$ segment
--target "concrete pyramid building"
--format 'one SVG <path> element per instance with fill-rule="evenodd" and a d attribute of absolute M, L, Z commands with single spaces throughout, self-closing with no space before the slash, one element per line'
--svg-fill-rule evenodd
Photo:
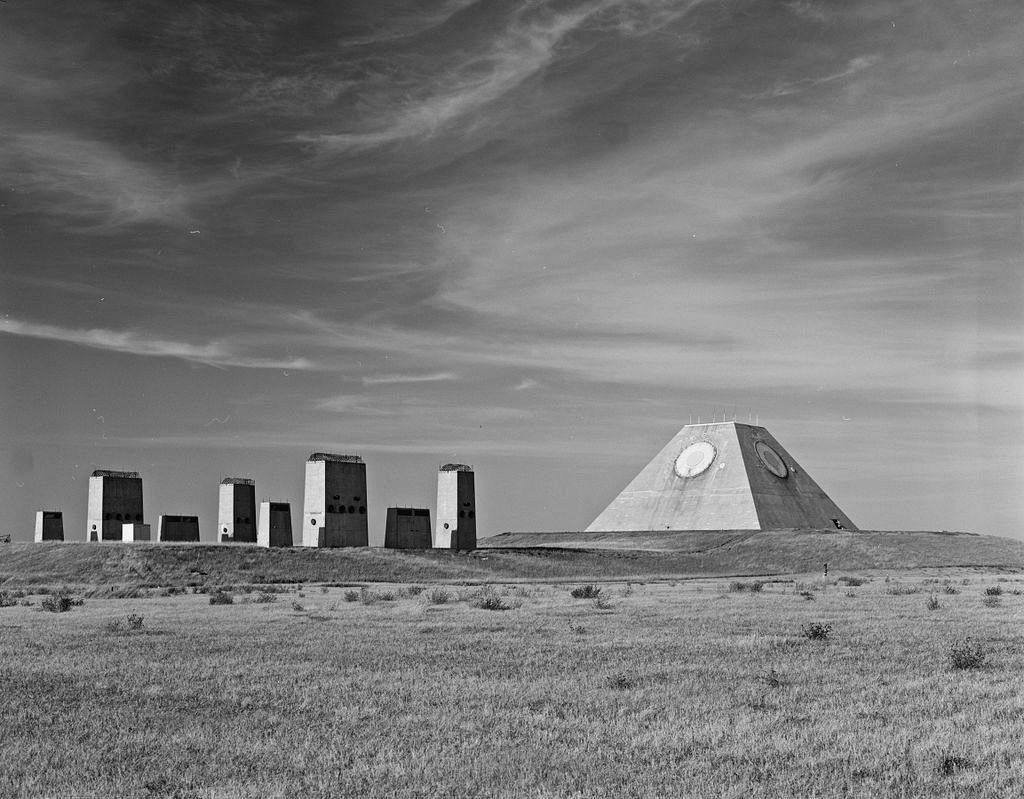
<path fill-rule="evenodd" d="M 587 528 L 586 532 L 616 532 L 670 530 L 764 530 L 794 528 L 832 528 L 857 530 L 854 524 L 765 428 L 736 422 L 685 425 Z"/>

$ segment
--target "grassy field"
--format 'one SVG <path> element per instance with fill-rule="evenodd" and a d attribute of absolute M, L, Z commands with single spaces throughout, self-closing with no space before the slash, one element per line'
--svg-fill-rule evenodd
<path fill-rule="evenodd" d="M 900 573 L 898 581 L 879 573 L 805 577 L 763 583 L 724 579 L 602 583 L 597 597 L 573 598 L 570 585 L 537 582 L 483 586 L 369 583 L 361 587 L 292 586 L 284 593 L 253 590 L 216 606 L 205 593 L 126 599 L 90 599 L 59 614 L 40 609 L 53 596 L 6 594 L 16 605 L 0 608 L 0 797 L 156 797 L 441 796 L 1006 797 L 1024 794 L 1024 694 L 1019 689 L 1024 663 L 1024 577 L 969 569 L 937 569 Z"/>

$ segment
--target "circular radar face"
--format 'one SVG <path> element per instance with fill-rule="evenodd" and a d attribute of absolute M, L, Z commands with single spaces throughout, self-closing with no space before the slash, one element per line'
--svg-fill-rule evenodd
<path fill-rule="evenodd" d="M 755 445 L 755 450 L 758 457 L 762 463 L 771 473 L 780 478 L 784 479 L 788 477 L 789 472 L 788 468 L 778 453 L 767 444 L 762 441 L 758 441 Z"/>
<path fill-rule="evenodd" d="M 677 475 L 682 478 L 689 478 L 700 474 L 709 468 L 716 456 L 716 448 L 708 442 L 698 442 L 686 447 L 679 455 L 675 461 L 674 470 Z"/>

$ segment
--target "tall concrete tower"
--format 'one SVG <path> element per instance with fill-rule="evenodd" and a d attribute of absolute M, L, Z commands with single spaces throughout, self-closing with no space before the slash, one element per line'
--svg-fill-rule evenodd
<path fill-rule="evenodd" d="M 446 464 L 440 467 L 438 475 L 437 514 L 433 548 L 456 549 L 476 549 L 475 489 L 474 472 L 470 466 L 462 464 Z"/>
<path fill-rule="evenodd" d="M 361 457 L 352 455 L 340 455 L 325 453 L 313 453 L 305 463 L 305 482 L 302 545 L 309 547 L 335 547 L 368 546 L 366 466 Z"/>
<path fill-rule="evenodd" d="M 257 545 L 263 547 L 293 547 L 293 539 L 290 502 L 277 502 L 265 500 L 260 502 L 257 531 Z"/>
<path fill-rule="evenodd" d="M 87 520 L 87 540 L 92 541 L 110 541 L 121 540 L 123 523 L 143 523 L 143 502 L 142 481 L 138 472 L 128 471 L 95 470 L 89 480 L 89 486 Z"/>
<path fill-rule="evenodd" d="M 63 518 L 61 511 L 50 511 L 40 510 L 36 512 L 35 521 L 34 542 L 50 541 L 64 541 Z"/>
<path fill-rule="evenodd" d="M 733 422 L 686 425 L 615 498 L 587 528 L 586 532 L 620 532 L 666 530 L 688 530 L 857 529 L 855 525 L 776 439 L 763 427 Z"/>
<path fill-rule="evenodd" d="M 232 542 L 241 543 L 257 543 L 256 524 L 256 505 L 254 480 L 246 478 L 224 478 L 219 487 L 218 524 L 216 540 L 222 543 Z"/>

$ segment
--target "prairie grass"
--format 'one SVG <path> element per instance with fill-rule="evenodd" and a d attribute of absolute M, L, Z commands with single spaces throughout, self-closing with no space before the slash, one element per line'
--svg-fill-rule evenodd
<path fill-rule="evenodd" d="M 211 609 L 202 593 L 138 599 L 92 599 L 72 613 L 50 614 L 19 606 L 0 608 L 0 746 L 0 796 L 144 797 L 441 796 L 550 797 L 624 796 L 834 797 L 1004 797 L 1024 794 L 1024 755 L 1018 743 L 1024 708 L 1017 677 L 1024 668 L 1024 599 L 1004 595 L 1000 613 L 984 610 L 976 596 L 948 596 L 941 615 L 928 611 L 920 597 L 886 593 L 880 580 L 863 585 L 853 603 L 839 591 L 820 591 L 812 604 L 787 587 L 728 593 L 729 579 L 663 583 L 618 583 L 610 611 L 568 599 L 564 584 L 533 584 L 528 597 L 503 584 L 468 590 L 446 586 L 453 599 L 439 605 L 389 584 L 393 602 L 340 602 L 341 592 L 308 592 L 301 615 L 284 603 L 243 603 Z M 967 639 L 982 652 L 984 667 L 955 668 L 951 653 Z M 109 620 L 137 614 L 144 602 L 145 624 L 127 634 L 110 634 Z M 823 618 L 836 630 L 824 646 L 799 631 Z M 490 595 L 511 606 L 502 613 L 483 613 L 471 600 Z"/>

